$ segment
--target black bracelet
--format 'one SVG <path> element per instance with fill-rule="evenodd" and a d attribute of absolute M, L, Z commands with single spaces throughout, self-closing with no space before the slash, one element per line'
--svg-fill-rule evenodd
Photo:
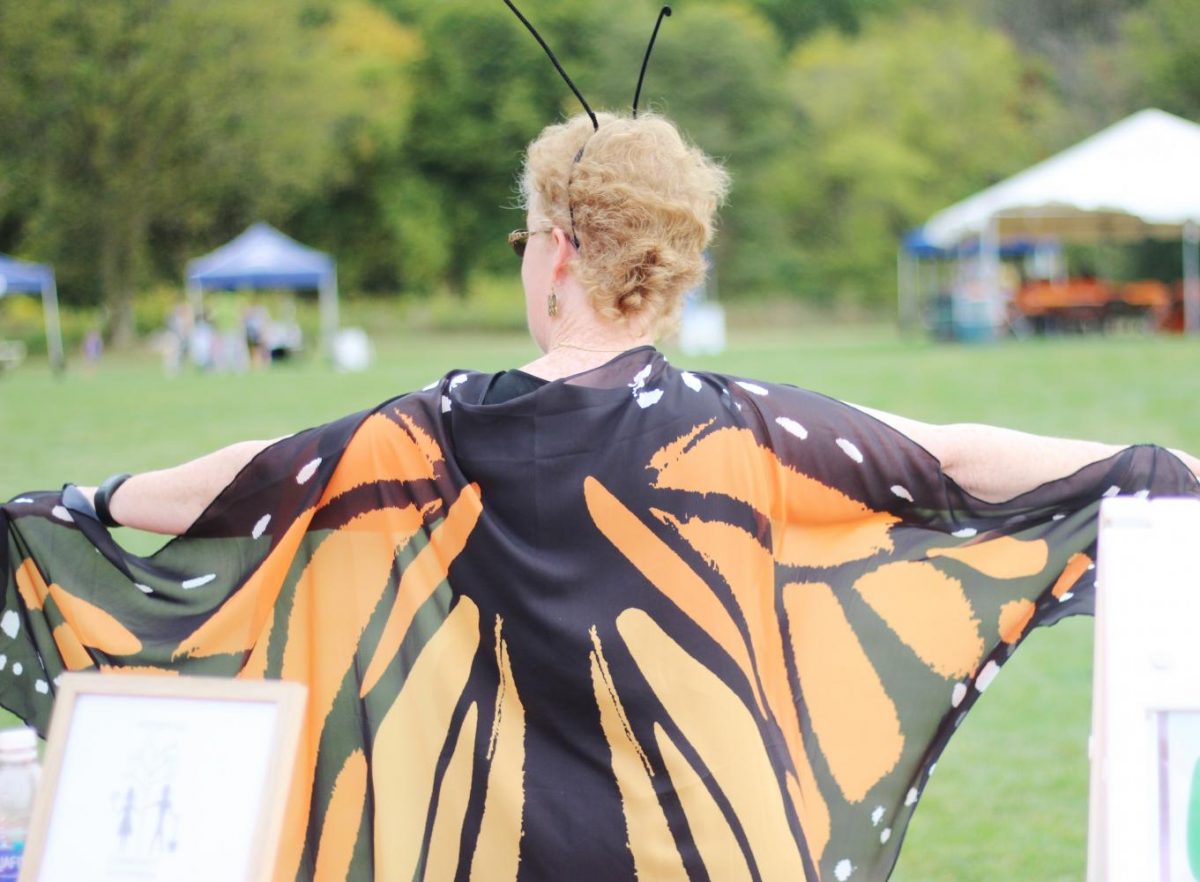
<path fill-rule="evenodd" d="M 112 516 L 109 507 L 112 496 L 123 483 L 131 477 L 131 473 L 119 473 L 111 476 L 101 483 L 94 494 L 93 506 L 100 521 L 107 527 L 116 527 L 121 525 Z"/>

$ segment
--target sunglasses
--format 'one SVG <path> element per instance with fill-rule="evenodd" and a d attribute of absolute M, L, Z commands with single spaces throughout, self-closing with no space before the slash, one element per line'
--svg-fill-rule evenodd
<path fill-rule="evenodd" d="M 528 239 L 533 235 L 540 233 L 549 233 L 553 230 L 538 230 L 516 229 L 511 232 L 506 239 L 508 243 L 518 258 L 523 258 L 525 253 Z"/>

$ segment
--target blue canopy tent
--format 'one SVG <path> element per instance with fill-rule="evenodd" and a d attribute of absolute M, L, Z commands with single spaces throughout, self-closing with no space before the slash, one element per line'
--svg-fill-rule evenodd
<path fill-rule="evenodd" d="M 64 364 L 64 352 L 61 331 L 56 284 L 53 271 L 50 267 L 23 261 L 0 254 L 0 299 L 9 294 L 21 293 L 38 294 L 42 300 L 48 352 L 53 367 L 60 371 Z"/>
<path fill-rule="evenodd" d="M 204 292 L 252 289 L 284 288 L 317 289 L 321 322 L 322 349 L 329 355 L 338 326 L 338 301 L 336 263 L 329 255 L 301 244 L 266 223 L 256 223 L 234 239 L 209 254 L 189 262 L 186 273 L 188 293 L 193 305 L 198 307 Z"/>

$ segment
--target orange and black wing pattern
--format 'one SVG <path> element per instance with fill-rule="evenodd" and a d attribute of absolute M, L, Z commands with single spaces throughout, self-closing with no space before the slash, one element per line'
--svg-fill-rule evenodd
<path fill-rule="evenodd" d="M 278 880 L 873 880 L 886 879 L 933 762 L 967 710 L 1032 627 L 1089 609 L 1096 512 L 1101 498 L 1118 493 L 1196 494 L 1193 476 L 1163 450 L 1136 448 L 1005 504 L 983 504 L 953 485 L 927 453 L 873 418 L 836 401 L 798 389 L 675 369 L 655 350 L 641 348 L 598 369 L 499 404 L 485 403 L 491 375 L 454 371 L 429 390 L 276 443 L 246 467 L 190 531 L 147 559 L 125 553 L 73 492 L 23 494 L 0 508 L 0 577 L 7 581 L 0 631 L 0 703 L 44 728 L 59 674 L 84 669 L 290 679 L 308 685 L 307 723 L 289 795 Z"/>

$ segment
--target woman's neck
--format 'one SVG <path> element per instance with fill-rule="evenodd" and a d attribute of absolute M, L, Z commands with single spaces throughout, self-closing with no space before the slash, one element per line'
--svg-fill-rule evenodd
<path fill-rule="evenodd" d="M 524 372 L 549 380 L 554 380 L 580 373 L 606 363 L 621 353 L 637 347 L 654 344 L 654 336 L 633 332 L 625 327 L 612 327 L 591 329 L 591 334 L 580 329 L 573 333 L 564 332 L 556 335 L 550 342 L 544 355 L 523 367 Z"/>

